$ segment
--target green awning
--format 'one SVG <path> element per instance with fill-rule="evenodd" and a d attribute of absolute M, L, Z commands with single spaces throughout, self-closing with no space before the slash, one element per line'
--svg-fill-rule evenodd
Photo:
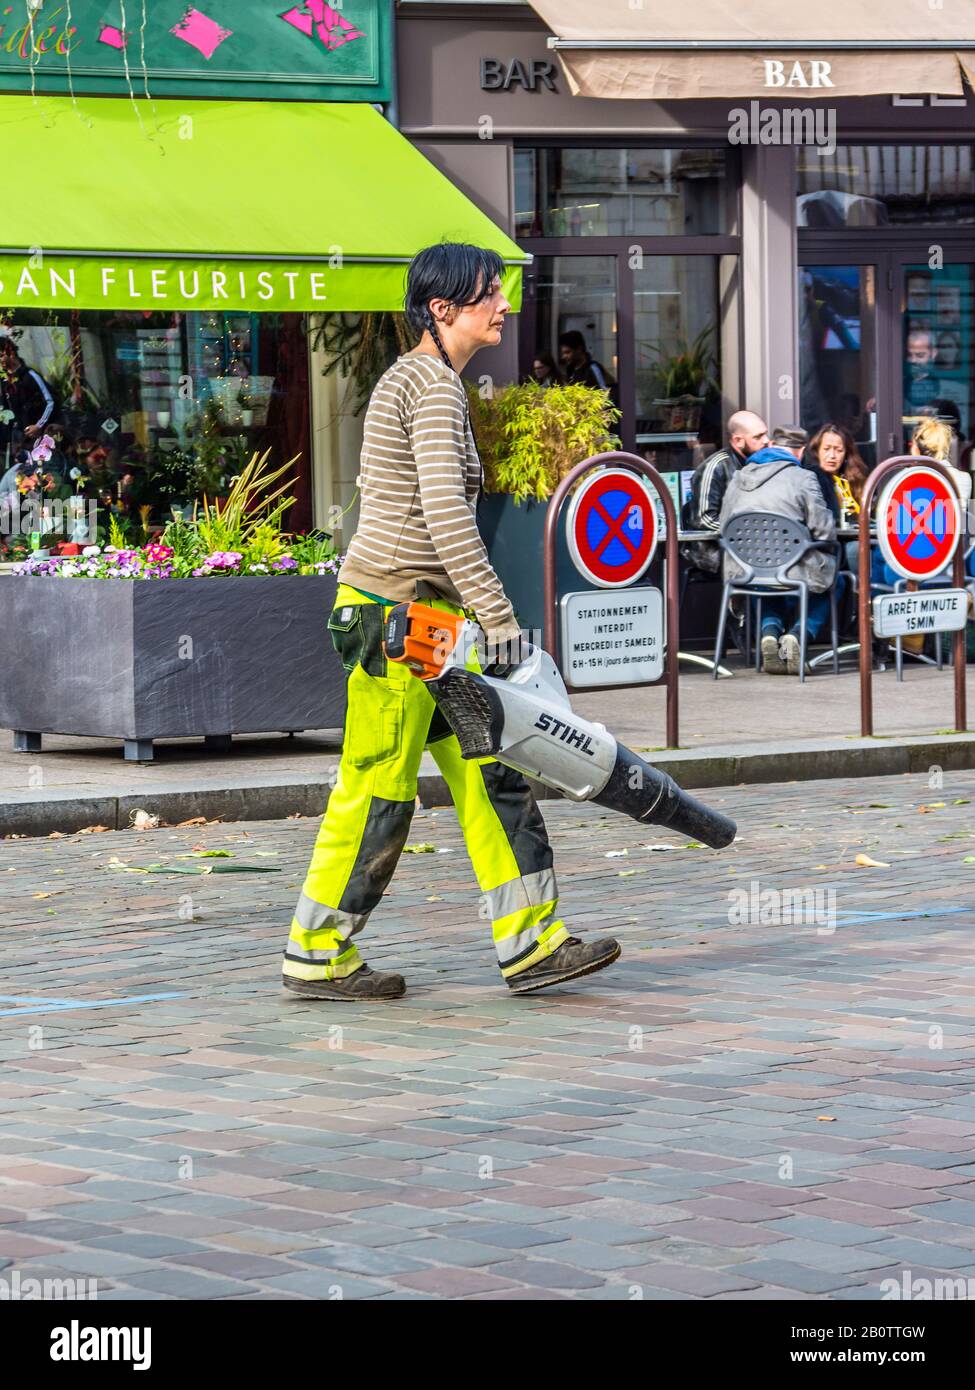
<path fill-rule="evenodd" d="M 515 309 L 520 307 L 521 269 L 530 258 L 369 104 L 125 99 L 1 96 L 0 129 L 5 194 L 0 222 L 0 307 L 317 311 L 401 309 L 407 262 L 420 248 L 444 240 L 472 242 L 498 251 L 506 263 L 505 292 Z"/>

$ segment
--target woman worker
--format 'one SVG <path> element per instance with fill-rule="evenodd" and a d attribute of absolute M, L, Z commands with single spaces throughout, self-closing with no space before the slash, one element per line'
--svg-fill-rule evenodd
<path fill-rule="evenodd" d="M 571 935 L 557 914 L 558 894 L 546 828 L 524 777 L 493 759 L 466 760 L 426 686 L 403 665 L 386 661 L 382 645 L 385 619 L 393 605 L 418 598 L 455 615 L 464 611 L 482 626 L 490 646 L 518 639 L 520 629 L 476 527 L 475 510 L 482 477 L 460 373 L 478 349 L 499 344 L 509 307 L 501 288 L 502 260 L 496 253 L 469 245 L 445 243 L 421 250 L 408 269 L 404 312 L 420 343 L 397 359 L 378 381 L 366 411 L 360 473 L 361 505 L 358 527 L 339 574 L 339 588 L 328 628 L 348 674 L 348 710 L 338 778 L 323 818 L 284 954 L 283 983 L 296 994 L 327 1000 L 398 998 L 406 990 L 403 976 L 366 966 L 354 940 L 381 898 L 407 840 L 414 808 L 421 755 L 428 746 L 451 791 L 476 875 L 489 909 L 501 973 L 513 993 L 526 993 L 604 968 L 618 957 L 621 947 L 611 937 L 584 943 Z"/>

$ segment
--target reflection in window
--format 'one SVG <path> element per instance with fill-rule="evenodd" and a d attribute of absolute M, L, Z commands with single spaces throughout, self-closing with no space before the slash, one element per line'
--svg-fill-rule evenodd
<path fill-rule="evenodd" d="M 253 454 L 267 449 L 282 463 L 303 454 L 307 474 L 308 374 L 303 315 L 200 312 L 171 313 L 134 311 L 57 312 L 16 310 L 1 343 L 7 345 L 0 363 L 0 513 L 9 512 L 21 493 L 41 487 L 56 497 L 96 502 L 105 519 L 110 511 L 130 526 L 129 538 L 137 542 L 153 527 L 162 527 L 177 511 L 190 516 L 195 499 L 220 497 Z M 48 439 L 40 461 L 34 446 L 42 437 Z"/>
<path fill-rule="evenodd" d="M 634 271 L 635 395 L 635 435 L 638 452 L 675 480 L 681 470 L 687 471 L 721 442 L 721 349 L 719 277 L 719 258 L 710 256 L 652 256 Z"/>
<path fill-rule="evenodd" d="M 635 149 L 535 147 L 515 151 L 516 237 L 721 234 L 731 230 L 733 199 L 728 178 L 728 154 L 725 150 L 639 148 Z"/>
<path fill-rule="evenodd" d="M 871 227 L 889 225 L 937 225 L 975 222 L 975 147 L 969 144 L 840 147 L 827 156 L 801 149 L 798 167 L 797 223 L 801 227 Z"/>
<path fill-rule="evenodd" d="M 876 299 L 874 266 L 834 265 L 799 267 L 799 291 L 800 422 L 812 435 L 825 423 L 841 424 L 851 432 L 866 463 L 876 462 Z"/>
<path fill-rule="evenodd" d="M 618 375 L 615 260 L 611 257 L 581 256 L 565 257 L 539 256 L 536 260 L 536 341 L 530 369 L 532 376 L 542 384 L 581 384 L 609 391 L 614 403 L 618 403 L 617 381 Z"/>
<path fill-rule="evenodd" d="M 904 312 L 902 318 L 903 355 L 903 435 L 906 447 L 915 426 L 926 416 L 936 416 L 950 425 L 956 436 L 955 462 L 960 455 L 965 467 L 970 456 L 975 402 L 975 361 L 971 352 L 975 325 L 975 266 L 964 264 L 946 264 L 936 271 L 924 264 L 904 267 Z"/>

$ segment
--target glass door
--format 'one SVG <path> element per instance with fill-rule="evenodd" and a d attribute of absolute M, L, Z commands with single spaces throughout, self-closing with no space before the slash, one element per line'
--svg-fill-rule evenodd
<path fill-rule="evenodd" d="M 878 283 L 882 266 L 876 263 L 820 263 L 810 260 L 799 265 L 798 308 L 799 358 L 799 423 L 813 435 L 823 424 L 840 424 L 850 431 L 868 468 L 878 459 L 880 383 L 878 377 Z"/>
<path fill-rule="evenodd" d="M 619 405 L 619 365 L 616 256 L 609 255 L 541 255 L 525 275 L 525 295 L 520 321 L 520 350 L 522 378 L 533 378 L 544 386 L 565 383 L 577 383 L 608 389 L 615 404 Z"/>
<path fill-rule="evenodd" d="M 975 264 L 961 262 L 947 263 L 933 269 L 927 261 L 900 264 L 895 282 L 899 293 L 900 332 L 898 342 L 901 359 L 901 416 L 900 445 L 906 453 L 915 426 L 925 417 L 934 416 L 950 424 L 955 434 L 954 463 L 970 468 L 975 415 Z"/>

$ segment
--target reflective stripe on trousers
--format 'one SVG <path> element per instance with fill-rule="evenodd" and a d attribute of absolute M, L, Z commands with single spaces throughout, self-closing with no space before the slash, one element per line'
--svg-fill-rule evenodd
<path fill-rule="evenodd" d="M 362 652 L 361 626 L 342 588 L 335 609 L 347 626 L 334 638 L 349 672 L 345 737 L 336 785 L 330 796 L 292 924 L 282 967 L 287 975 L 306 980 L 345 977 L 362 963 L 354 940 L 387 887 L 410 832 L 422 752 L 428 746 L 450 789 L 491 924 L 503 975 L 515 975 L 551 953 L 569 934 L 557 914 L 558 895 L 547 831 L 523 775 L 493 760 L 463 760 L 457 740 L 434 721 L 435 703 L 427 687 L 404 666 L 362 654 L 372 670 L 385 669 L 385 675 L 371 675 L 357 659 Z"/>

